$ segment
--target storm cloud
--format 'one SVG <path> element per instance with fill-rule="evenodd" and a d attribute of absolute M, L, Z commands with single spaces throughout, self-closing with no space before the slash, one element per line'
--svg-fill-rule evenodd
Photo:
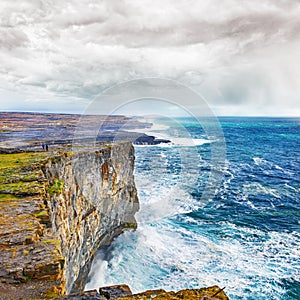
<path fill-rule="evenodd" d="M 0 4 L 0 97 L 1 109 L 49 110 L 81 112 L 93 97 L 106 88 L 119 82 L 146 77 L 159 77 L 177 80 L 193 88 L 204 96 L 218 115 L 255 115 L 259 114 L 272 115 L 299 115 L 300 75 L 297 64 L 300 60 L 300 1 L 266 0 L 226 0 L 221 2 L 216 0 L 196 1 L 186 0 L 170 1 L 144 0 L 136 1 L 130 0 L 110 1 L 90 0 L 74 1 L 37 0 L 17 1 L 2 0 Z"/>

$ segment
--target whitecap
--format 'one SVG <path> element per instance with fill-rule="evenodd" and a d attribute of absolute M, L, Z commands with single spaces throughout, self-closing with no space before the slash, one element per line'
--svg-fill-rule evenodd
<path fill-rule="evenodd" d="M 253 157 L 253 162 L 254 160 L 255 165 L 260 166 L 268 163 L 267 160 L 266 160 L 263 158 L 257 157 Z"/>
<path fill-rule="evenodd" d="M 271 195 L 276 198 L 279 199 L 281 199 L 281 197 L 275 189 L 264 186 L 260 183 L 258 182 L 254 182 L 249 184 L 244 184 L 242 190 L 243 188 L 243 194 L 247 196 L 247 197 L 250 195 L 267 194 Z"/>
<path fill-rule="evenodd" d="M 213 141 L 214 140 L 203 139 L 197 138 L 199 139 L 189 138 L 177 138 L 171 137 L 171 144 L 175 146 L 200 146 L 206 144 L 212 143 Z"/>

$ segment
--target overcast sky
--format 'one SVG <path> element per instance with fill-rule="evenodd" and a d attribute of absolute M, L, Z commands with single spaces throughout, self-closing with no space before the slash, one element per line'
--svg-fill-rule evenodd
<path fill-rule="evenodd" d="M 147 77 L 158 77 L 175 80 L 192 88 L 204 96 L 210 106 L 217 115 L 256 115 L 279 116 L 300 116 L 300 0 L 294 0 L 157 0 L 56 0 L 0 0 L 0 110 L 50 111 L 82 113 L 91 100 L 104 89 L 123 81 Z"/>

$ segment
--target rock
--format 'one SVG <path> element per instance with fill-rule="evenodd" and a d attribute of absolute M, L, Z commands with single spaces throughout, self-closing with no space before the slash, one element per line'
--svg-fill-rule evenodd
<path fill-rule="evenodd" d="M 109 299 L 101 295 L 96 291 L 98 290 L 94 290 L 92 291 L 82 292 L 74 294 L 72 294 L 68 296 L 59 298 L 59 300 L 105 300 Z"/>
<path fill-rule="evenodd" d="M 165 290 L 161 289 L 157 289 L 155 290 L 148 290 L 144 292 L 133 295 L 135 297 L 138 299 L 141 298 L 141 299 L 146 298 L 150 299 L 155 298 L 155 297 L 160 295 L 168 293 Z M 172 294 L 175 294 L 173 291 Z"/>
<path fill-rule="evenodd" d="M 100 246 L 109 245 L 116 236 L 122 233 L 129 223 L 136 223 L 134 216 L 139 207 L 133 175 L 134 159 L 134 149 L 130 142 L 117 144 L 104 146 L 97 151 L 79 152 L 72 155 L 61 155 L 50 160 L 45 166 L 45 175 L 54 192 L 48 199 L 48 204 L 52 217 L 52 227 L 62 244 L 62 253 L 65 258 L 65 276 L 67 293 L 81 291 L 85 284 L 95 252 Z"/>
<path fill-rule="evenodd" d="M 115 286 L 101 287 L 99 290 L 100 295 L 102 295 L 106 297 L 108 299 L 117 299 L 121 297 L 125 297 L 133 295 L 128 285 L 113 285 Z"/>
<path fill-rule="evenodd" d="M 152 299 L 157 300 L 183 300 L 181 299 L 190 300 L 229 300 L 223 289 L 216 286 L 198 289 L 188 289 L 175 292 L 171 291 L 169 293 L 162 289 L 154 290 L 150 290 L 140 293 L 132 295 L 130 288 L 126 285 L 117 285 L 115 286 L 101 287 L 98 294 L 97 291 L 90 291 L 74 295 L 67 296 L 59 299 L 62 300 L 70 300 L 93 299 L 103 299 L 110 300 L 108 299 L 129 300 L 148 300 Z"/>
<path fill-rule="evenodd" d="M 6 148 L 0 147 L 0 154 L 6 154 L 19 153 L 24 152 L 20 149 L 16 148 Z"/>
<path fill-rule="evenodd" d="M 223 290 L 217 286 L 212 286 L 212 287 L 197 289 L 189 289 L 176 292 L 171 291 L 167 292 L 163 290 L 152 290 L 137 294 L 130 296 L 114 298 L 121 300 L 130 300 L 128 299 L 137 300 L 144 300 L 148 299 L 163 300 L 174 300 L 178 299 L 195 300 L 199 299 L 200 300 L 229 300 L 229 299 Z"/>
<path fill-rule="evenodd" d="M 149 135 L 144 134 L 142 135 L 141 135 L 134 140 L 134 144 L 139 145 L 157 145 L 163 143 L 169 143 L 172 141 L 165 139 L 158 139 L 153 136 L 149 136 Z"/>

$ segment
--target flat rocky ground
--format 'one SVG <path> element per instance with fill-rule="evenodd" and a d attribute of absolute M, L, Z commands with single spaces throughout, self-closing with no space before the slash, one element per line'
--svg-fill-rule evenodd
<path fill-rule="evenodd" d="M 83 143 L 87 140 L 96 140 L 98 142 L 112 141 L 116 139 L 128 139 L 133 140 L 141 135 L 141 133 L 135 133 L 134 130 L 146 128 L 152 125 L 148 123 L 142 123 L 136 118 L 129 118 L 125 116 L 112 116 L 64 114 L 31 113 L 21 112 L 0 112 L 0 148 L 20 148 L 26 150 L 34 150 L 41 149 L 42 144 L 48 144 L 50 149 L 62 144 L 64 145 L 73 143 L 75 139 Z"/>

